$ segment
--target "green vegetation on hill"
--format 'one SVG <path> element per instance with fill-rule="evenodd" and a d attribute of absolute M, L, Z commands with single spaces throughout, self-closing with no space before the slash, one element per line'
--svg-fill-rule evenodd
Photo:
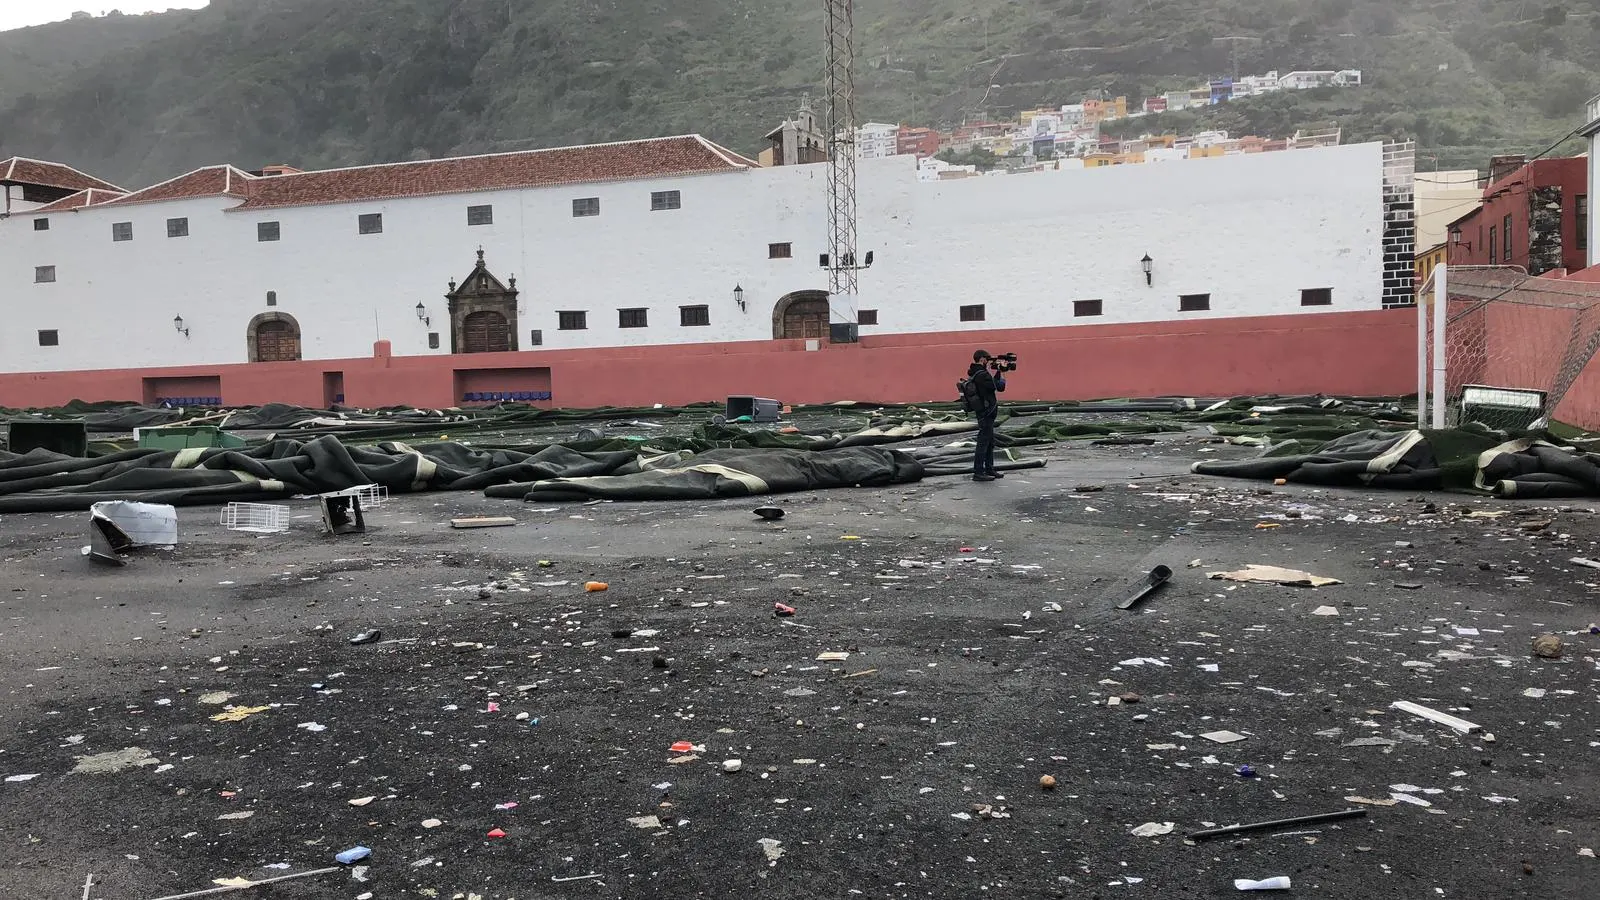
<path fill-rule="evenodd" d="M 214 0 L 208 10 L 79 20 L 0 33 L 0 157 L 16 154 L 59 159 L 129 186 L 145 185 L 203 164 L 331 166 L 694 132 L 753 154 L 763 134 L 809 93 L 822 101 L 822 0 Z M 1091 90 L 1140 98 L 1238 71 L 1362 68 L 1367 86 L 1279 94 L 1218 108 L 1135 119 L 1113 127 L 1123 133 L 1216 127 L 1273 137 L 1327 121 L 1343 125 L 1348 139 L 1416 138 L 1422 167 L 1481 166 L 1489 153 L 1539 150 L 1578 124 L 1584 100 L 1600 89 L 1600 12 L 1590 0 L 899 0 L 863 0 L 857 11 L 859 117 L 947 126 L 1075 100 Z"/>

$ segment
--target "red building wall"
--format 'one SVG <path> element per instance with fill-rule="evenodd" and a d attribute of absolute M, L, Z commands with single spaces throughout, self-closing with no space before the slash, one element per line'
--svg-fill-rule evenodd
<path fill-rule="evenodd" d="M 1545 269 L 1534 257 L 1530 228 L 1531 216 L 1556 214 L 1540 209 L 1550 194 L 1543 189 L 1559 190 L 1560 266 L 1573 272 L 1586 266 L 1586 250 L 1581 244 L 1585 236 L 1579 222 L 1576 198 L 1588 196 L 1587 159 L 1581 158 L 1536 160 L 1519 168 L 1488 186 L 1484 192 L 1484 204 L 1480 210 L 1452 224 L 1449 255 L 1450 265 L 1515 265 L 1540 275 Z M 1506 255 L 1505 218 L 1511 216 L 1510 257 Z M 1495 232 L 1494 258 L 1490 259 L 1489 232 L 1492 227 Z"/>
<path fill-rule="evenodd" d="M 901 127 L 897 142 L 897 154 L 913 154 L 920 158 L 936 156 L 940 149 L 940 137 L 937 131 L 927 128 Z"/>

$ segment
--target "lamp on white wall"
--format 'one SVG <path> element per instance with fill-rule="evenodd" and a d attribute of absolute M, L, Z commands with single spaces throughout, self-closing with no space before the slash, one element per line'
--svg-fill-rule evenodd
<path fill-rule="evenodd" d="M 190 334 L 190 330 L 185 327 L 185 323 L 183 317 L 180 315 L 176 315 L 173 321 L 176 330 L 187 338 Z"/>
<path fill-rule="evenodd" d="M 1147 281 L 1147 286 L 1153 286 L 1153 258 L 1146 252 L 1141 261 L 1142 269 Z"/>
<path fill-rule="evenodd" d="M 431 317 L 428 316 L 426 307 L 420 300 L 415 309 L 418 320 L 423 322 L 425 326 L 431 325 Z"/>
<path fill-rule="evenodd" d="M 736 284 L 733 293 L 734 300 L 741 311 L 746 311 L 745 293 L 742 285 Z"/>

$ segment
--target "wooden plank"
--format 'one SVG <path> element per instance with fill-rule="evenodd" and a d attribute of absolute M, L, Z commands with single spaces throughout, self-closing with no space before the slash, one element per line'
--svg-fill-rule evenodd
<path fill-rule="evenodd" d="M 451 527 L 457 529 L 469 529 L 514 526 L 518 521 L 511 517 L 469 517 L 451 519 Z"/>

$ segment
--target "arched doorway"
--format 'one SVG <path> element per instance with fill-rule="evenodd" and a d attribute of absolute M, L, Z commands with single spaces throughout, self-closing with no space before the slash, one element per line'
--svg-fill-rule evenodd
<path fill-rule="evenodd" d="M 297 321 L 289 314 L 273 312 L 259 315 L 252 319 L 247 330 L 248 358 L 250 362 L 272 362 L 297 361 L 302 358 L 300 328 Z"/>
<path fill-rule="evenodd" d="M 829 311 L 828 292 L 819 290 L 793 292 L 780 299 L 774 308 L 773 319 L 774 339 L 808 339 L 827 338 L 829 334 Z"/>
<path fill-rule="evenodd" d="M 462 353 L 504 352 L 510 349 L 510 334 L 508 322 L 500 312 L 488 310 L 469 313 L 463 320 L 462 331 Z"/>

